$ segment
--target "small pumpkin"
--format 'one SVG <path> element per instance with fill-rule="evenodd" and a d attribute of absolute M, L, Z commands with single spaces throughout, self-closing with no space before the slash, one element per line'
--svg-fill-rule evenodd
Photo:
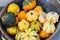
<path fill-rule="evenodd" d="M 37 33 L 36 32 L 29 29 L 24 32 L 20 32 L 16 34 L 15 39 L 18 40 L 40 40 L 40 39 Z"/>
<path fill-rule="evenodd" d="M 42 28 L 45 32 L 50 34 L 55 32 L 56 29 L 54 24 L 50 22 L 45 22 Z"/>
<path fill-rule="evenodd" d="M 36 5 L 36 0 L 27 0 L 23 1 L 23 8 L 24 10 L 28 10 L 33 9 Z"/>
<path fill-rule="evenodd" d="M 53 23 L 54 23 L 58 22 L 59 16 L 57 12 L 55 12 L 51 11 L 53 12 L 48 12 L 46 16 L 47 21 L 49 21 Z"/>
<path fill-rule="evenodd" d="M 45 32 L 46 31 L 41 30 L 39 33 L 40 38 L 47 38 L 51 35 Z"/>
<path fill-rule="evenodd" d="M 21 11 L 20 13 L 19 11 L 18 18 L 19 20 L 26 19 L 26 15 L 25 11 Z"/>
<path fill-rule="evenodd" d="M 7 10 L 8 12 L 12 12 L 16 15 L 17 15 L 20 9 L 18 5 L 14 3 L 12 3 L 8 6 Z"/>
<path fill-rule="evenodd" d="M 2 22 L 2 23 L 5 27 L 9 27 L 15 24 L 16 20 L 14 13 L 9 12 L 5 12 L 2 16 L 1 18 Z"/>
<path fill-rule="evenodd" d="M 46 13 L 44 12 L 39 12 L 39 20 L 42 24 L 43 23 L 46 21 Z"/>
<path fill-rule="evenodd" d="M 29 28 L 29 22 L 28 22 L 24 19 L 22 19 L 19 23 L 18 21 L 18 26 L 19 30 L 24 31 Z"/>
<path fill-rule="evenodd" d="M 37 12 L 43 11 L 43 8 L 40 6 L 36 6 L 35 10 L 34 8 L 35 12 Z"/>
<path fill-rule="evenodd" d="M 31 22 L 30 26 L 31 30 L 33 30 L 37 32 L 41 30 L 39 29 L 43 26 L 42 25 L 39 21 L 34 21 L 32 22 Z"/>
<path fill-rule="evenodd" d="M 17 27 L 16 26 L 12 26 L 9 28 L 7 28 L 7 33 L 11 35 L 14 35 L 18 33 L 19 31 Z"/>
<path fill-rule="evenodd" d="M 30 10 L 30 11 L 26 13 L 26 17 L 28 21 L 33 22 L 31 21 L 36 21 L 38 18 L 38 13 L 32 10 Z"/>

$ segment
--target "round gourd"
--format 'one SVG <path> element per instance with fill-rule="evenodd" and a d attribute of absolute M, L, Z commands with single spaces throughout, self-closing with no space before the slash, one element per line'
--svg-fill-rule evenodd
<path fill-rule="evenodd" d="M 36 6 L 35 10 L 34 8 L 35 12 L 37 12 L 43 11 L 43 8 L 40 6 Z"/>
<path fill-rule="evenodd" d="M 42 25 L 39 21 L 33 21 L 35 22 L 31 22 L 30 26 L 31 30 L 33 30 L 37 32 L 41 30 L 39 29 L 43 26 Z"/>
<path fill-rule="evenodd" d="M 44 12 L 39 12 L 39 20 L 42 24 L 43 23 L 46 21 L 46 13 Z"/>
<path fill-rule="evenodd" d="M 26 19 L 26 15 L 25 11 L 21 11 L 20 13 L 19 11 L 18 18 L 19 20 Z"/>
<path fill-rule="evenodd" d="M 45 32 L 46 31 L 41 30 L 39 33 L 40 38 L 47 38 L 51 35 Z"/>
<path fill-rule="evenodd" d="M 1 18 L 2 22 L 2 23 L 5 27 L 9 27 L 15 24 L 16 20 L 14 13 L 9 12 L 5 12 L 2 16 Z"/>
<path fill-rule="evenodd" d="M 19 31 L 17 27 L 16 26 L 12 26 L 9 28 L 7 28 L 7 33 L 11 35 L 14 35 L 18 33 Z"/>
<path fill-rule="evenodd" d="M 7 10 L 8 12 L 12 12 L 16 15 L 17 15 L 20 9 L 18 5 L 14 3 L 12 3 L 8 6 Z"/>
<path fill-rule="evenodd" d="M 38 35 L 35 31 L 31 31 L 30 29 L 26 30 L 25 32 L 21 32 L 17 33 L 15 37 L 16 39 L 17 40 L 40 40 L 39 36 Z"/>
<path fill-rule="evenodd" d="M 54 23 L 58 22 L 59 16 L 57 12 L 55 12 L 51 11 L 53 12 L 48 12 L 46 16 L 46 20 L 51 22 Z"/>
<path fill-rule="evenodd" d="M 36 21 L 38 18 L 38 13 L 32 10 L 28 12 L 27 11 L 26 16 L 27 20 L 31 22 L 34 21 Z"/>
<path fill-rule="evenodd" d="M 55 32 L 56 29 L 54 24 L 50 22 L 45 22 L 42 28 L 45 32 L 50 34 Z"/>
<path fill-rule="evenodd" d="M 23 8 L 24 10 L 28 10 L 33 9 L 36 5 L 36 0 L 27 0 L 23 1 Z"/>
<path fill-rule="evenodd" d="M 18 21 L 18 26 L 19 30 L 24 31 L 29 28 L 29 22 L 25 21 L 27 20 L 22 19 L 19 23 Z"/>

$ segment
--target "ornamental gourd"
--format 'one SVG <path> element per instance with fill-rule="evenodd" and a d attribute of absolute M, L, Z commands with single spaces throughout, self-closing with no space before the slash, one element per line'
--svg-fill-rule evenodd
<path fill-rule="evenodd" d="M 43 30 L 42 29 L 39 33 L 40 38 L 47 38 L 51 35 L 47 33 Z"/>
<path fill-rule="evenodd" d="M 9 28 L 7 28 L 7 33 L 11 35 L 14 35 L 18 33 L 19 31 L 17 27 L 18 26 L 12 26 Z"/>
<path fill-rule="evenodd" d="M 27 0 L 23 1 L 23 8 L 24 10 L 28 10 L 33 9 L 36 5 L 36 0 Z"/>
<path fill-rule="evenodd" d="M 54 23 L 58 22 L 59 16 L 57 12 L 55 12 L 51 11 L 53 12 L 48 12 L 46 16 L 47 21 L 49 21 L 53 23 Z"/>
<path fill-rule="evenodd" d="M 19 23 L 18 21 L 18 26 L 19 30 L 24 31 L 29 28 L 29 22 L 28 22 L 24 19 L 22 19 Z"/>
<path fill-rule="evenodd" d="M 15 24 L 16 20 L 14 13 L 9 12 L 5 12 L 2 16 L 1 18 L 2 22 L 2 23 L 5 27 L 9 27 Z"/>
<path fill-rule="evenodd" d="M 36 12 L 44 11 L 42 10 L 44 9 L 40 6 L 35 6 L 37 7 L 33 10 Z"/>
<path fill-rule="evenodd" d="M 38 18 L 38 13 L 32 10 L 28 12 L 27 11 L 26 16 L 27 20 L 31 22 L 34 21 L 36 21 Z"/>
<path fill-rule="evenodd" d="M 41 11 L 39 13 L 39 20 L 42 24 L 43 23 L 46 21 L 46 13 Z"/>
<path fill-rule="evenodd" d="M 11 12 L 15 14 L 16 15 L 17 15 L 20 9 L 18 5 L 14 3 L 12 3 L 8 6 L 7 11 L 10 12 Z"/>
<path fill-rule="evenodd" d="M 37 33 L 36 32 L 29 29 L 24 32 L 20 32 L 16 34 L 15 39 L 18 40 L 40 40 L 40 39 Z"/>
<path fill-rule="evenodd" d="M 55 32 L 56 29 L 54 24 L 50 22 L 45 22 L 42 28 L 45 32 L 50 34 Z"/>
<path fill-rule="evenodd" d="M 32 22 L 31 22 L 30 26 L 31 30 L 33 30 L 37 32 L 41 30 L 39 29 L 43 26 L 42 25 L 39 21 L 34 21 Z"/>
<path fill-rule="evenodd" d="M 26 15 L 25 11 L 22 11 L 18 13 L 18 18 L 19 20 L 26 19 Z"/>

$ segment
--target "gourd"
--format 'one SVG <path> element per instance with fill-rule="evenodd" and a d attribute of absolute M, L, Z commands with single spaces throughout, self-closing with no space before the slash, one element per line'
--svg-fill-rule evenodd
<path fill-rule="evenodd" d="M 56 29 L 54 24 L 50 22 L 49 23 L 48 21 L 44 23 L 42 29 L 39 33 L 39 36 L 42 38 L 47 38 L 51 35 L 50 34 L 54 33 Z"/>
<path fill-rule="evenodd" d="M 18 13 L 18 18 L 19 20 L 26 19 L 26 15 L 25 11 L 22 11 Z"/>
<path fill-rule="evenodd" d="M 33 10 L 36 12 L 44 11 L 42 10 L 44 9 L 40 6 L 35 6 L 37 7 Z"/>
<path fill-rule="evenodd" d="M 48 12 L 46 16 L 47 21 L 49 21 L 53 23 L 54 23 L 58 22 L 59 16 L 57 12 L 55 12 L 51 11 L 53 12 Z"/>
<path fill-rule="evenodd" d="M 15 39 L 18 40 L 40 40 L 39 36 L 38 35 L 35 31 L 33 31 L 30 29 L 29 29 L 24 32 L 20 32 L 16 34 Z"/>
<path fill-rule="evenodd" d="M 26 13 L 26 17 L 29 22 L 36 21 L 38 18 L 38 13 L 32 10 Z"/>
<path fill-rule="evenodd" d="M 23 8 L 24 10 L 28 10 L 33 9 L 36 5 L 36 0 L 27 0 L 23 1 Z"/>
<path fill-rule="evenodd" d="M 11 12 L 15 14 L 16 15 L 17 15 L 20 9 L 18 5 L 14 3 L 12 3 L 8 6 L 7 11 L 10 12 Z"/>
<path fill-rule="evenodd" d="M 17 17 L 16 16 L 16 20 L 15 25 L 18 25 L 18 21 L 19 21 Z"/>
<path fill-rule="evenodd" d="M 18 21 L 18 26 L 19 30 L 24 31 L 29 28 L 29 22 L 28 22 L 24 19 L 22 19 L 19 23 Z"/>
<path fill-rule="evenodd" d="M 45 32 L 50 34 L 55 32 L 56 29 L 54 24 L 50 22 L 45 22 L 42 28 Z"/>
<path fill-rule="evenodd" d="M 47 38 L 51 35 L 45 32 L 46 31 L 41 30 L 39 33 L 40 38 Z"/>
<path fill-rule="evenodd" d="M 12 26 L 9 28 L 7 28 L 7 33 L 11 35 L 14 35 L 18 33 L 19 31 L 17 27 L 18 26 Z"/>
<path fill-rule="evenodd" d="M 42 23 L 46 22 L 46 13 L 44 12 L 39 12 L 39 21 Z"/>
<path fill-rule="evenodd" d="M 2 24 L 6 27 L 10 27 L 15 24 L 16 20 L 14 13 L 9 12 L 5 12 L 2 16 L 1 18 L 2 22 Z"/>
<path fill-rule="evenodd" d="M 30 26 L 31 30 L 33 30 L 37 32 L 41 30 L 39 29 L 43 26 L 42 25 L 39 21 L 34 21 L 32 22 L 31 22 Z"/>

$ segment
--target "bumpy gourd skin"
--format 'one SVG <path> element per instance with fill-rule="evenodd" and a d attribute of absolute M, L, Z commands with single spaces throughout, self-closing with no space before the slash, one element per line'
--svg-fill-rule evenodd
<path fill-rule="evenodd" d="M 33 10 L 36 12 L 44 11 L 42 10 L 44 9 L 40 6 L 35 6 L 37 7 Z"/>
<path fill-rule="evenodd" d="M 29 29 L 24 32 L 20 32 L 16 34 L 15 39 L 18 40 L 40 40 L 39 36 L 38 35 L 35 31 L 33 31 L 30 29 Z"/>
<path fill-rule="evenodd" d="M 43 26 L 42 25 L 39 21 L 34 21 L 32 22 L 31 22 L 30 26 L 31 30 L 33 30 L 37 32 L 41 30 L 39 29 Z"/>
<path fill-rule="evenodd" d="M 7 28 L 7 33 L 11 35 L 14 35 L 18 33 L 19 31 L 17 27 L 16 26 L 12 26 L 9 28 Z"/>
<path fill-rule="evenodd" d="M 33 9 L 36 5 L 36 0 L 25 0 L 23 3 L 23 8 L 24 10 L 28 10 Z"/>
<path fill-rule="evenodd" d="M 8 6 L 7 10 L 8 12 L 12 12 L 16 15 L 17 15 L 20 9 L 18 5 L 14 3 L 12 3 Z"/>
<path fill-rule="evenodd" d="M 26 13 L 26 17 L 29 22 L 36 21 L 38 18 L 38 13 L 32 10 Z"/>
<path fill-rule="evenodd" d="M 52 10 L 52 12 L 48 12 L 46 16 L 47 21 L 49 21 L 53 23 L 54 23 L 58 22 L 59 18 L 59 16 L 57 12 L 53 12 Z"/>
<path fill-rule="evenodd" d="M 29 28 L 29 22 L 28 22 L 24 19 L 22 19 L 18 24 L 18 26 L 19 30 L 24 31 Z"/>
<path fill-rule="evenodd" d="M 55 32 L 56 29 L 54 24 L 50 22 L 45 22 L 42 28 L 45 32 L 50 34 Z"/>
<path fill-rule="evenodd" d="M 5 12 L 2 16 L 1 18 L 2 22 L 2 23 L 5 27 L 9 27 L 15 24 L 16 20 L 15 15 L 13 13 L 9 12 Z"/>

